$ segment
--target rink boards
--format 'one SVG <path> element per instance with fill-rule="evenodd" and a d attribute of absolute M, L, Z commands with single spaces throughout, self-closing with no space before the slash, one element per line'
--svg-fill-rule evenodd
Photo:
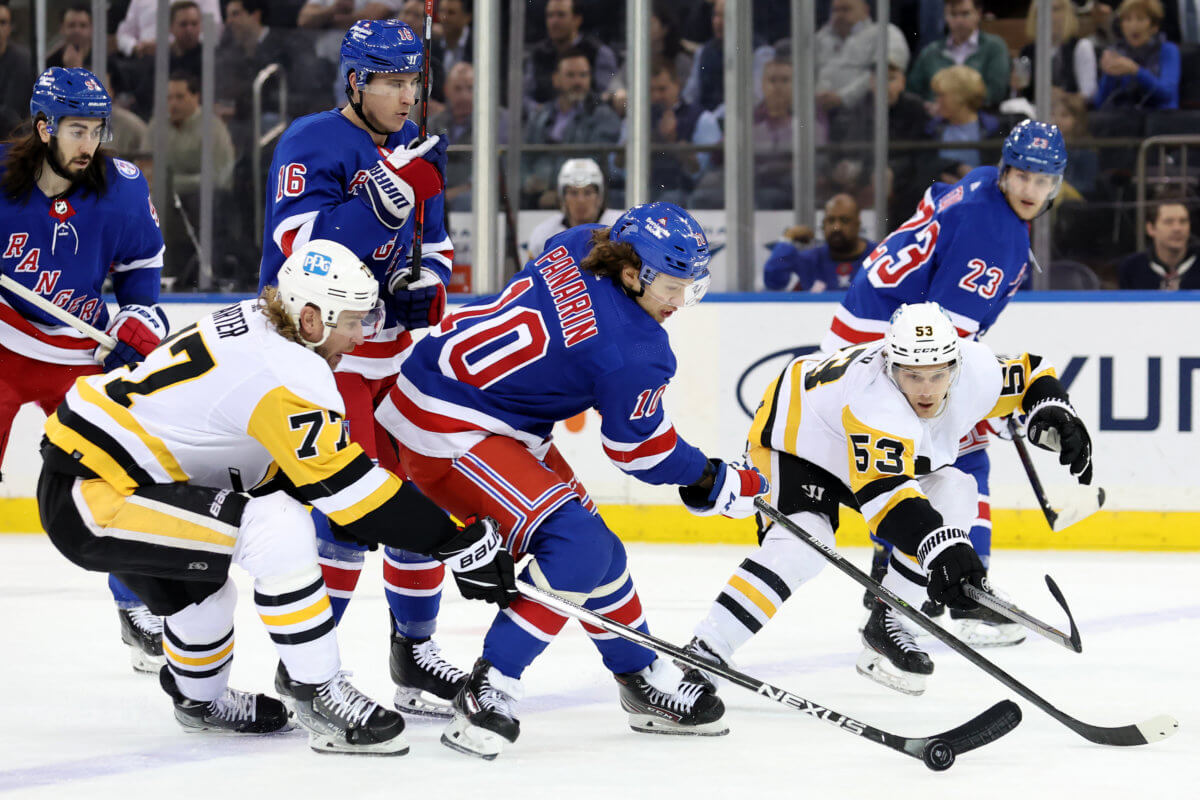
<path fill-rule="evenodd" d="M 993 441 L 991 495 L 997 547 L 1075 549 L 1200 550 L 1200 391 L 1200 294 L 1096 293 L 1027 293 L 1015 301 L 984 340 L 998 352 L 1031 351 L 1052 360 L 1094 439 L 1096 481 L 1107 489 L 1106 510 L 1062 532 L 1052 534 L 1038 508 L 1011 443 Z M 768 383 L 795 353 L 819 344 L 836 304 L 819 296 L 726 294 L 708 298 L 701 305 L 676 315 L 667 325 L 680 368 L 663 401 L 680 434 L 709 454 L 729 459 L 741 452 L 751 415 Z M 603 509 L 610 526 L 628 540 L 675 542 L 753 542 L 753 523 L 696 518 L 680 509 L 674 488 L 647 486 L 625 476 L 606 459 L 600 445 L 599 416 L 591 411 L 557 427 L 556 443 Z M 17 417 L 0 487 L 0 531 L 38 530 L 34 496 L 41 414 L 29 406 Z M 1034 451 L 1035 461 L 1052 502 L 1073 492 L 1070 478 L 1052 454 Z M 211 303 L 168 302 L 166 307 L 174 329 L 222 305 L 214 296 Z M 865 531 L 857 515 L 846 513 L 840 541 L 848 546 L 865 542 Z"/>

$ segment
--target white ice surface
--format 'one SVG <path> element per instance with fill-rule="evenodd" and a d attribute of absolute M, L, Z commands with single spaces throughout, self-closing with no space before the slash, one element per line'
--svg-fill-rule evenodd
<path fill-rule="evenodd" d="M 1158 744 L 1127 749 L 1092 745 L 1023 700 L 1024 721 L 1013 733 L 988 747 L 963 755 L 949 772 L 932 773 L 921 763 L 735 687 L 723 687 L 731 734 L 718 738 L 652 736 L 632 732 L 593 646 L 573 622 L 525 674 L 526 700 L 520 705 L 521 738 L 493 763 L 472 759 L 439 745 L 441 721 L 409 722 L 410 754 L 397 759 L 312 754 L 300 732 L 262 738 L 187 734 L 178 727 L 155 678 L 132 673 L 103 576 L 84 572 L 63 559 L 42 536 L 0 536 L 0 795 L 38 798 L 343 798 L 524 800 L 530 798 L 860 797 L 875 800 L 954 798 L 1183 798 L 1200 796 L 1200 703 L 1196 686 L 1200 635 L 1200 554 L 1004 552 L 994 556 L 993 578 L 1017 603 L 1052 623 L 1065 624 L 1040 578 L 1047 571 L 1059 581 L 1081 627 L 1084 650 L 1079 656 L 1041 639 L 984 654 L 1070 715 L 1097 725 L 1124 725 L 1169 712 L 1182 722 L 1179 734 Z M 737 655 L 740 669 L 846 714 L 902 735 L 930 735 L 956 726 L 1010 693 L 994 680 L 941 646 L 930 649 L 938 666 L 925 696 L 911 699 L 855 675 L 861 591 L 832 567 L 795 595 L 779 616 Z M 629 559 L 654 634 L 682 644 L 747 547 L 632 545 Z M 373 555 L 339 632 L 344 662 L 361 688 L 390 702 L 385 609 L 378 557 Z M 238 608 L 233 686 L 270 692 L 276 658 L 245 590 Z M 464 667 L 474 660 L 492 613 L 484 605 L 462 601 L 451 587 L 444 603 L 438 637 L 448 656 Z M 239 570 L 236 580 L 244 591 L 250 583 Z M 866 550 L 849 551 L 862 564 Z"/>

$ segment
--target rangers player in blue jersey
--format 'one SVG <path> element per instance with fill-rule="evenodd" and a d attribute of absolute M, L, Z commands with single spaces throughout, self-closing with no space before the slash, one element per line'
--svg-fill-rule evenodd
<path fill-rule="evenodd" d="M 600 412 L 604 451 L 615 466 L 646 483 L 679 485 L 683 503 L 696 514 L 747 517 L 768 483 L 756 469 L 709 458 L 680 437 L 661 403 L 677 364 L 662 324 L 680 309 L 700 301 L 709 283 L 709 245 L 698 223 L 680 207 L 662 202 L 633 207 L 610 227 L 583 224 L 551 237 L 543 254 L 515 276 L 500 294 L 475 301 L 449 315 L 413 347 L 377 417 L 399 441 L 401 465 L 422 492 L 456 516 L 470 508 L 495 518 L 514 557 L 530 556 L 523 579 L 643 631 L 648 628 L 619 537 L 608 528 L 550 437 L 554 425 L 592 407 Z M 526 598 L 518 598 L 494 620 L 468 681 L 454 700 L 455 717 L 441 738 L 450 748 L 492 759 L 520 733 L 514 705 L 521 695 L 520 676 L 564 626 L 567 619 Z M 712 689 L 640 646 L 584 626 L 620 686 L 620 697 L 634 730 L 656 733 L 715 735 L 724 734 L 723 705 Z"/>
<path fill-rule="evenodd" d="M 934 183 L 925 194 L 914 216 L 894 231 L 870 254 L 836 312 L 821 349 L 827 352 L 883 338 L 893 312 L 903 304 L 931 301 L 941 304 L 963 337 L 975 339 L 987 332 L 1027 277 L 1030 250 L 1029 223 L 1047 209 L 1060 188 L 1068 154 L 1057 126 L 1026 119 L 1006 137 L 999 167 L 977 167 L 955 184 Z M 976 478 L 979 496 L 978 515 L 969 536 L 986 568 L 990 557 L 991 529 L 988 489 L 989 460 L 986 450 L 990 427 L 983 421 L 960 444 L 960 457 L 954 466 Z M 959 635 L 974 646 L 1005 646 L 1024 641 L 1023 628 L 982 608 L 969 611 L 951 609 L 951 617 L 959 621 Z M 917 576 L 878 541 L 872 572 L 880 580 L 888 569 L 915 580 Z M 882 625 L 883 606 L 871 597 L 863 599 Z M 937 616 L 945 609 L 929 603 L 925 610 Z"/>
<path fill-rule="evenodd" d="M 411 342 L 410 332 L 441 320 L 454 251 L 444 226 L 445 139 L 434 135 L 420 142 L 418 127 L 413 120 L 424 62 L 421 40 L 408 25 L 397 20 L 359 21 L 345 34 L 340 53 L 340 70 L 348 102 L 344 107 L 302 117 L 291 124 L 276 147 L 268 179 L 260 288 L 272 283 L 285 257 L 311 239 L 329 239 L 348 247 L 376 275 L 388 313 L 382 330 L 344 357 L 335 376 L 345 407 L 351 437 L 378 464 L 397 471 L 394 447 L 374 420 L 374 408 L 391 386 L 402 355 Z M 450 717 L 449 703 L 467 674 L 443 659 L 433 639 L 445 567 L 427 556 L 387 548 L 384 553 L 385 590 L 394 616 L 390 669 L 397 686 L 395 705 L 402 711 Z M 337 539 L 320 513 L 316 515 L 323 571 L 337 619 L 341 618 L 362 570 L 365 547 Z M 408 262 L 416 225 L 415 205 L 425 202 L 420 280 L 411 280 Z"/>
<path fill-rule="evenodd" d="M 139 362 L 167 332 L 167 321 L 158 304 L 164 244 L 146 182 L 137 167 L 98 149 L 111 138 L 111 99 L 99 80 L 87 69 L 54 67 L 45 71 L 34 84 L 30 106 L 32 130 L 0 145 L 0 268 L 3 274 L 118 340 L 112 351 L 0 287 L 0 465 L 3 459 L 13 421 L 22 404 L 35 403 L 48 415 L 60 404 L 76 378 Z M 162 664 L 161 623 L 119 580 L 110 576 L 110 586 L 118 606 L 123 640 L 129 645 L 135 670 L 155 673 Z M 110 274 L 120 311 L 111 317 L 101 294 L 101 287 Z"/>

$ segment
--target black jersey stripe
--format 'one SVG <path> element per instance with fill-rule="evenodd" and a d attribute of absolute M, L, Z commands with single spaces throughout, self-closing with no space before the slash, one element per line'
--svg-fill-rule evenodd
<path fill-rule="evenodd" d="M 286 645 L 295 645 L 304 644 L 319 639 L 335 629 L 335 621 L 331 615 L 326 621 L 311 629 L 295 633 L 282 633 L 273 631 L 269 632 L 270 637 L 275 644 Z"/>
<path fill-rule="evenodd" d="M 757 633 L 763 626 L 754 616 L 729 595 L 723 592 L 718 595 L 717 602 L 724 607 L 742 624 L 753 633 Z"/>
<path fill-rule="evenodd" d="M 310 503 L 314 500 L 331 496 L 345 489 L 368 474 L 375 465 L 365 453 L 359 453 L 352 461 L 332 475 L 315 482 L 296 486 L 297 493 L 305 502 Z"/>
<path fill-rule="evenodd" d="M 905 554 L 915 555 L 920 541 L 931 532 L 943 526 L 943 517 L 925 497 L 908 497 L 896 504 L 879 524 L 876 531 L 876 536 L 889 542 Z"/>
<path fill-rule="evenodd" d="M 779 400 L 781 391 L 787 379 L 788 372 L 793 362 L 789 361 L 780 374 L 771 398 L 769 411 L 758 444 L 764 447 L 770 448 L 772 439 L 774 425 L 779 408 Z"/>
<path fill-rule="evenodd" d="M 255 590 L 254 601 L 256 605 L 274 607 L 286 605 L 311 597 L 321 591 L 324 587 L 323 578 L 319 577 L 306 587 L 279 595 L 265 595 Z"/>
<path fill-rule="evenodd" d="M 740 564 L 739 568 L 756 577 L 768 587 L 784 602 L 789 599 L 791 592 L 787 585 L 777 574 L 766 567 L 748 558 Z"/>
<path fill-rule="evenodd" d="M 899 475 L 881 478 L 871 481 L 854 493 L 855 499 L 860 508 L 886 493 L 893 491 L 912 479 L 908 476 Z"/>
<path fill-rule="evenodd" d="M 138 486 L 148 486 L 156 483 L 119 442 L 106 432 L 71 409 L 66 401 L 56 409 L 59 421 L 112 458 Z"/>

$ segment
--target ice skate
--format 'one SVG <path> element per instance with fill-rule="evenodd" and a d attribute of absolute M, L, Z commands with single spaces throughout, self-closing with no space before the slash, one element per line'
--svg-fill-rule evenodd
<path fill-rule="evenodd" d="M 862 632 L 862 638 L 865 648 L 858 658 L 856 669 L 862 675 L 883 685 L 906 694 L 919 695 L 924 692 L 927 676 L 933 673 L 934 665 L 928 655 L 915 644 L 911 633 L 904 625 L 900 616 L 881 602 L 877 602 Z"/>
<path fill-rule="evenodd" d="M 629 715 L 630 726 L 634 731 L 663 734 L 714 736 L 726 735 L 729 729 L 723 722 L 724 707 L 708 680 L 695 681 L 684 675 L 682 680 L 678 680 L 673 692 L 665 692 L 650 683 L 655 677 L 656 663 L 638 672 L 613 674 L 620 687 L 620 703 Z M 670 670 L 675 671 L 674 665 L 665 664 Z"/>
<path fill-rule="evenodd" d="M 723 667 L 730 667 L 730 660 L 721 656 L 708 642 L 696 635 L 685 647 L 685 651 L 699 658 Z M 693 683 L 705 683 L 711 691 L 715 692 L 718 685 L 718 676 L 713 673 L 698 667 L 695 667 L 680 661 L 674 662 L 683 672 L 684 680 Z"/>
<path fill-rule="evenodd" d="M 349 672 L 342 671 L 322 684 L 309 684 L 293 681 L 281 661 L 277 669 L 275 684 L 289 711 L 308 732 L 310 748 L 319 753 L 338 753 L 389 756 L 399 756 L 408 753 L 409 745 L 403 734 L 404 722 L 401 715 L 380 705 L 351 685 L 347 679 Z"/>
<path fill-rule="evenodd" d="M 175 718 L 186 731 L 206 731 L 222 733 L 257 734 L 267 734 L 286 731 L 291 729 L 286 708 L 279 700 L 262 694 L 255 694 L 227 688 L 221 697 L 212 701 L 200 701 L 189 699 L 181 693 L 173 674 L 165 664 L 159 671 L 160 684 L 166 693 L 173 698 Z"/>
<path fill-rule="evenodd" d="M 396 686 L 394 705 L 398 711 L 408 714 L 449 719 L 455 715 L 451 702 L 466 680 L 467 673 L 445 660 L 437 643 L 430 639 L 411 639 L 392 632 L 389 664 L 391 677 Z"/>
<path fill-rule="evenodd" d="M 492 761 L 502 752 L 505 742 L 512 743 L 517 740 L 520 730 L 519 722 L 515 717 L 515 704 L 523 694 L 520 681 L 502 674 L 485 659 L 479 658 L 453 701 L 454 718 L 442 734 L 441 742 L 452 749 Z"/>
<path fill-rule="evenodd" d="M 162 645 L 162 635 L 163 627 L 162 618 L 153 614 L 144 604 L 127 608 L 118 608 L 122 642 L 129 647 L 131 664 L 135 671 L 149 674 L 158 673 L 165 663 Z"/>
<path fill-rule="evenodd" d="M 1000 647 L 1014 646 L 1024 641 L 1026 637 L 1026 629 L 1021 625 L 981 605 L 971 610 L 950 609 L 950 618 L 956 625 L 956 635 L 965 643 L 975 648 Z"/>

